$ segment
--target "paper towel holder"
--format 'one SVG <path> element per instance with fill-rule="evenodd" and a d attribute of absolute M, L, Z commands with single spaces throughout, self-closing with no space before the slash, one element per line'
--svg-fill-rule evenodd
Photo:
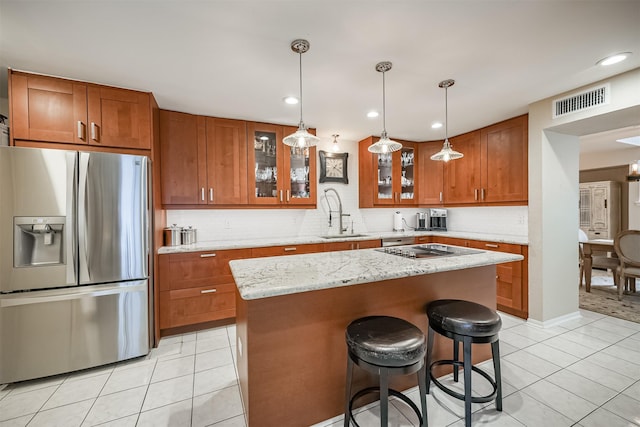
<path fill-rule="evenodd" d="M 402 215 L 400 211 L 396 211 L 394 214 L 393 227 L 393 231 L 396 232 L 403 232 L 405 231 L 403 227 L 403 219 Z"/>

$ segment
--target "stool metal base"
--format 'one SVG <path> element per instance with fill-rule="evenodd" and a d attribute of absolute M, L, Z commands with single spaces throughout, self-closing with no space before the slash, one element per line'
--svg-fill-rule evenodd
<path fill-rule="evenodd" d="M 481 337 L 475 337 L 457 334 L 438 328 L 434 329 L 430 323 L 428 328 L 427 345 L 427 371 L 426 392 L 429 394 L 431 380 L 439 388 L 451 396 L 463 401 L 465 405 L 465 427 L 471 427 L 471 419 L 472 415 L 471 408 L 471 403 L 484 403 L 495 399 L 497 411 L 502 411 L 502 394 L 499 343 L 498 334 Z M 462 365 L 464 373 L 464 384 L 465 394 L 460 394 L 450 389 L 439 382 L 432 373 L 432 367 L 446 364 L 453 365 L 454 382 L 458 380 L 458 369 Z M 485 372 L 479 368 L 472 365 L 471 356 L 471 348 L 473 343 L 491 343 L 492 354 L 495 376 L 495 381 Z M 452 339 L 454 344 L 454 360 L 431 361 L 435 332 Z M 471 389 L 471 371 L 476 371 L 489 381 L 494 389 L 488 396 L 472 396 Z M 463 342 L 463 361 L 458 360 L 459 342 Z"/>
<path fill-rule="evenodd" d="M 353 405 L 356 400 L 363 396 L 372 393 L 382 394 L 381 393 L 380 387 L 370 387 L 361 390 L 354 395 L 351 399 L 349 403 L 349 418 L 352 424 L 356 427 L 360 427 L 354 417 L 353 412 Z M 388 389 L 388 395 L 394 396 L 398 398 L 404 402 L 413 409 L 417 416 L 419 421 L 419 425 L 423 425 L 423 420 L 422 415 L 420 410 L 414 402 L 402 393 L 393 389 Z"/>
<path fill-rule="evenodd" d="M 427 371 L 424 357 L 418 362 L 410 365 L 395 367 L 387 367 L 371 364 L 359 358 L 348 350 L 346 381 L 346 388 L 344 422 L 344 427 L 348 427 L 352 424 L 357 427 L 359 426 L 353 417 L 352 411 L 354 401 L 368 393 L 377 392 L 380 394 L 380 403 L 381 427 L 388 427 L 388 407 L 389 403 L 388 399 L 389 395 L 396 396 L 413 408 L 419 418 L 420 426 L 424 427 L 428 426 L 426 395 L 428 393 L 427 384 Z M 417 372 L 422 413 L 410 399 L 403 394 L 395 390 L 389 388 L 389 377 L 395 375 L 409 375 Z M 369 372 L 379 375 L 380 387 L 370 387 L 359 391 L 351 398 L 351 386 L 354 364 Z"/>
<path fill-rule="evenodd" d="M 440 389 L 449 395 L 460 400 L 465 400 L 465 395 L 457 392 L 444 385 L 433 375 L 432 371 L 433 367 L 443 365 L 454 365 L 463 367 L 463 362 L 452 360 L 441 360 L 432 363 L 428 372 L 431 381 Z M 497 394 L 498 390 L 497 384 L 494 380 L 488 373 L 476 366 L 471 366 L 471 369 L 484 377 L 491 385 L 493 389 L 490 394 L 483 396 L 471 396 L 471 403 L 485 403 L 494 400 Z M 457 379 L 453 380 L 457 382 Z"/>

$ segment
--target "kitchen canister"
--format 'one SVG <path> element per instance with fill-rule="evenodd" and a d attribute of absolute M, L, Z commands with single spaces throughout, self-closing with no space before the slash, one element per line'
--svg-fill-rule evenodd
<path fill-rule="evenodd" d="M 178 227 L 175 223 L 171 227 L 164 228 L 164 241 L 166 246 L 175 246 L 183 244 L 181 238 L 182 227 Z"/>
<path fill-rule="evenodd" d="M 192 226 L 187 227 L 189 228 L 183 228 L 181 232 L 182 240 L 182 244 L 184 245 L 196 243 L 196 229 L 192 228 Z"/>

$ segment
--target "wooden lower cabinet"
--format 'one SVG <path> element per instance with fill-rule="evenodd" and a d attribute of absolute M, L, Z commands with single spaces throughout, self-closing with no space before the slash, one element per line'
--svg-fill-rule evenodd
<path fill-rule="evenodd" d="M 161 330 L 211 321 L 235 317 L 235 297 L 236 287 L 229 266 L 229 260 L 247 258 L 251 256 L 251 249 L 234 250 L 208 251 L 187 253 L 165 254 L 159 256 L 159 274 L 160 306 L 159 321 Z"/>
<path fill-rule="evenodd" d="M 509 314 L 526 319 L 528 316 L 528 246 L 522 245 L 496 242 L 480 241 L 447 237 L 431 236 L 431 241 L 435 243 L 449 244 L 454 245 L 486 250 L 519 254 L 524 256 L 524 260 L 500 264 L 496 265 L 496 286 L 497 308 L 502 311 Z"/>

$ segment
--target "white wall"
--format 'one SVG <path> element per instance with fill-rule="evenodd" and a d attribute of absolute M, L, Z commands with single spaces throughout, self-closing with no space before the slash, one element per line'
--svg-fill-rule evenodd
<path fill-rule="evenodd" d="M 640 68 L 605 80 L 611 84 L 611 102 L 607 105 L 557 119 L 551 118 L 553 100 L 566 94 L 560 94 L 530 105 L 529 114 L 529 317 L 537 321 L 547 323 L 576 312 L 578 307 L 577 281 L 578 275 L 577 252 L 579 143 L 580 128 L 592 127 L 588 134 L 620 127 L 614 120 L 598 120 L 603 117 L 612 118 L 623 116 L 626 111 L 640 104 Z M 638 121 L 634 124 L 640 123 L 640 117 L 631 117 Z"/>
<path fill-rule="evenodd" d="M 380 232 L 393 231 L 393 213 L 398 210 L 403 214 L 408 226 L 415 227 L 415 213 L 421 210 L 417 208 L 389 209 L 358 209 L 358 145 L 356 141 L 339 140 L 341 152 L 348 152 L 348 170 L 349 184 L 328 183 L 318 184 L 317 209 L 225 209 L 171 210 L 167 211 L 167 223 L 196 227 L 198 241 L 234 240 L 252 238 L 286 237 L 331 234 L 337 234 L 337 223 L 335 219 L 333 230 L 328 227 L 328 210 L 323 190 L 332 186 L 339 192 L 343 205 L 343 211 L 352 215 L 344 220 L 347 226 L 353 220 L 354 233 Z M 457 208 L 449 209 L 448 230 L 521 236 L 527 236 L 528 211 L 526 205 L 513 207 L 489 207 Z M 332 139 L 322 139 L 317 149 L 331 151 Z M 337 202 L 329 192 L 332 209 L 337 209 Z"/>

